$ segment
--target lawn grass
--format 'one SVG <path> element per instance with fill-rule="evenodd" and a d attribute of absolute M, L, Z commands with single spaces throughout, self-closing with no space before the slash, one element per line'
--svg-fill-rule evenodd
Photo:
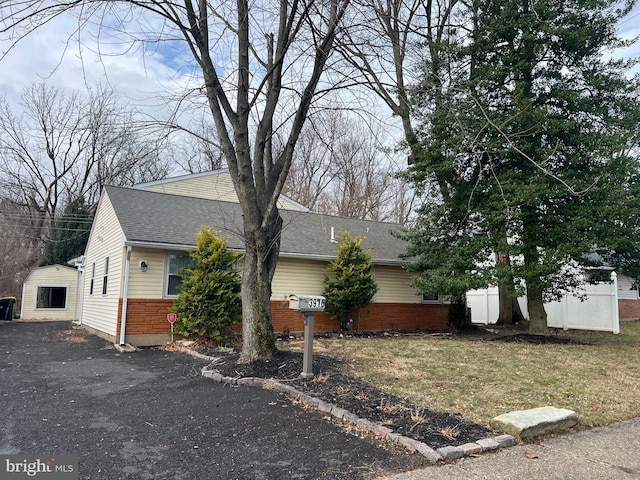
<path fill-rule="evenodd" d="M 424 335 L 365 338 L 316 338 L 313 351 L 345 359 L 351 374 L 376 385 L 384 391 L 406 398 L 431 409 L 459 413 L 468 420 L 486 424 L 495 416 L 511 411 L 549 405 L 576 411 L 583 426 L 606 425 L 617 421 L 640 416 L 640 322 L 622 322 L 620 334 L 578 331 L 560 332 L 558 336 L 569 338 L 581 344 L 534 344 L 497 341 L 474 335 Z M 298 349 L 302 347 L 293 341 L 288 348 Z"/>

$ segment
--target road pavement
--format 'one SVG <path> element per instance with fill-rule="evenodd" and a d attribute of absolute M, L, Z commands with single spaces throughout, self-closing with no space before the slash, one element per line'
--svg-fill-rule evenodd
<path fill-rule="evenodd" d="M 246 386 L 225 386 L 199 376 L 203 362 L 181 353 L 152 349 L 120 354 L 111 344 L 62 322 L 30 323 L 0 322 L 0 454 L 71 455 L 79 456 L 79 478 L 95 480 L 130 479 L 204 480 L 231 479 L 377 479 L 393 480 L 506 479 L 623 480 L 640 478 L 640 419 L 549 439 L 541 443 L 516 446 L 459 460 L 451 464 L 430 466 L 419 457 L 390 446 L 385 449 L 371 439 L 361 438 L 327 421 L 318 411 L 304 409 L 272 391 Z"/>
<path fill-rule="evenodd" d="M 398 471 L 427 464 L 399 449 L 385 449 L 373 440 L 356 436 L 325 420 L 319 412 L 302 408 L 276 392 L 248 386 L 226 386 L 201 377 L 200 370 L 206 363 L 182 353 L 151 349 L 130 353 L 120 353 L 104 340 L 74 329 L 66 322 L 26 323 L 0 322 L 0 454 L 79 455 L 79 478 L 92 480 L 143 479 L 345 479 L 372 478 L 392 469 Z"/>

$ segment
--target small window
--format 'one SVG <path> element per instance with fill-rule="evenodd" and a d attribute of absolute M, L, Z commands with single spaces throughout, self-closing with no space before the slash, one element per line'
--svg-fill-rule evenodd
<path fill-rule="evenodd" d="M 105 263 L 103 279 L 102 288 L 102 294 L 105 295 L 107 294 L 108 281 L 109 265 L 109 257 L 105 257 Z"/>
<path fill-rule="evenodd" d="M 90 281 L 90 290 L 89 294 L 92 295 L 93 295 L 94 291 L 95 277 L 96 269 L 95 261 L 92 265 L 92 271 Z"/>
<path fill-rule="evenodd" d="M 66 309 L 67 293 L 67 287 L 51 286 L 39 286 L 37 289 L 37 294 L 36 309 Z"/>
<path fill-rule="evenodd" d="M 436 294 L 423 294 L 422 297 L 422 303 L 442 303 L 442 301 L 440 295 Z"/>
<path fill-rule="evenodd" d="M 187 254 L 168 254 L 168 264 L 167 271 L 165 295 L 171 297 L 177 296 L 180 290 L 180 287 L 182 280 L 180 273 L 183 268 L 190 265 L 195 261 Z"/>

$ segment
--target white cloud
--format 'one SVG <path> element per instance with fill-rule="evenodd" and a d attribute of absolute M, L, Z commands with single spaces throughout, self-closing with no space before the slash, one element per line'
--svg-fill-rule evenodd
<path fill-rule="evenodd" d="M 11 41 L 0 40 L 0 54 L 7 52 L 0 64 L 3 73 L 0 77 L 0 95 L 5 95 L 11 106 L 16 106 L 24 88 L 32 83 L 45 81 L 49 85 L 66 90 L 76 89 L 81 90 L 103 83 L 110 85 L 123 97 L 137 104 L 150 105 L 157 104 L 159 96 L 169 91 L 175 92 L 176 87 L 183 87 L 188 81 L 188 77 L 178 74 L 163 57 L 159 51 L 143 56 L 139 50 L 125 51 L 124 46 L 119 46 L 124 52 L 100 57 L 92 45 L 82 46 L 69 34 L 77 28 L 76 20 L 70 16 L 62 16 L 26 36 L 10 49 Z M 86 31 L 81 38 L 88 42 L 91 37 Z"/>
<path fill-rule="evenodd" d="M 62 15 L 24 38 L 9 50 L 12 42 L 0 38 L 0 56 L 7 52 L 0 64 L 0 95 L 5 95 L 12 106 L 17 105 L 24 87 L 34 82 L 46 81 L 49 85 L 67 90 L 91 87 L 99 82 L 108 83 L 123 97 L 130 100 L 157 116 L 168 115 L 169 108 L 165 106 L 162 96 L 169 92 L 175 94 L 194 84 L 189 68 L 193 63 L 190 53 L 176 43 L 164 45 L 155 51 L 142 55 L 139 49 L 127 50 L 125 45 L 119 42 L 109 43 L 113 39 L 109 38 L 101 45 L 102 51 L 110 48 L 110 55 L 100 58 L 90 44 L 96 37 L 96 27 L 89 25 L 87 30 L 82 33 L 82 39 L 87 42 L 89 48 L 80 46 L 75 39 L 69 39 L 77 29 L 77 21 L 72 15 Z M 624 38 L 631 39 L 640 34 L 640 5 L 636 5 L 633 10 L 620 24 L 619 32 Z M 627 57 L 640 57 L 640 43 L 617 53 Z M 145 19 L 146 27 L 155 19 Z"/>

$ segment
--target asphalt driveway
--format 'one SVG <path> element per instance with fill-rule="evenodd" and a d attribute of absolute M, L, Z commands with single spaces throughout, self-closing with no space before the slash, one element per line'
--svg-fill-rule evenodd
<path fill-rule="evenodd" d="M 421 460 L 398 449 L 389 450 L 368 439 L 359 438 L 326 421 L 319 412 L 306 410 L 274 392 L 247 386 L 230 387 L 199 377 L 199 370 L 206 363 L 184 354 L 152 349 L 131 353 L 120 353 L 104 340 L 72 328 L 68 322 L 26 323 L 0 322 L 0 454 L 78 454 L 80 478 L 93 480 L 134 479 L 338 479 L 373 478 L 385 472 L 419 467 Z"/>

